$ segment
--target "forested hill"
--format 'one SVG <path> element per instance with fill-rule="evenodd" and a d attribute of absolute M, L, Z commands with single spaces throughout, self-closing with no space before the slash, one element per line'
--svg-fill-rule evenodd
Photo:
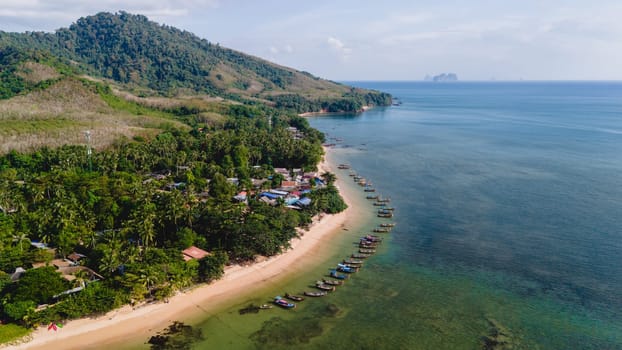
<path fill-rule="evenodd" d="M 0 54 L 11 48 L 20 50 L 49 52 L 59 60 L 72 64 L 78 72 L 111 79 L 129 89 L 143 95 L 171 95 L 207 94 L 245 102 L 264 102 L 279 108 L 297 112 L 324 111 L 358 111 L 365 105 L 390 105 L 390 95 L 378 92 L 354 88 L 315 77 L 308 73 L 280 66 L 252 56 L 214 44 L 191 33 L 150 21 L 144 16 L 120 12 L 115 14 L 103 13 L 79 19 L 68 28 L 62 28 L 53 33 L 36 32 L 18 33 L 0 32 Z"/>

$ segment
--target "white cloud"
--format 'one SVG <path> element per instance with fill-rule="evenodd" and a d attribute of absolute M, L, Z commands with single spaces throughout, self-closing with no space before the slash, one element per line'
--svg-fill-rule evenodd
<path fill-rule="evenodd" d="M 524 0 L 520 2 L 477 0 L 470 1 L 468 6 L 453 6 L 460 2 L 391 0 L 387 3 L 323 0 L 313 2 L 225 0 L 0 0 L 0 30 L 9 31 L 52 30 L 68 26 L 79 18 L 103 11 L 116 12 L 120 10 L 147 15 L 151 20 L 191 31 L 201 37 L 241 51 L 261 56 L 332 79 L 418 79 L 430 72 L 455 71 L 464 79 L 485 79 L 494 74 L 500 79 L 521 77 L 547 79 L 608 78 L 622 79 L 622 65 L 617 64 L 622 58 L 622 23 L 619 19 L 622 3 L 618 0 L 598 0 L 598 7 L 590 0 Z"/>
<path fill-rule="evenodd" d="M 342 61 L 347 61 L 350 57 L 351 52 L 352 54 L 352 49 L 348 47 L 339 39 L 332 36 L 327 37 L 327 42 L 330 48 L 337 53 Z"/>

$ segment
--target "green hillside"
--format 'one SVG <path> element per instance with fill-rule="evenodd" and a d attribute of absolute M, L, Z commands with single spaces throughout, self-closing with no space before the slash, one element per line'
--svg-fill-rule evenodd
<path fill-rule="evenodd" d="M 107 78 L 140 95 L 158 95 L 171 96 L 205 94 L 248 103 L 263 102 L 284 109 L 296 112 L 327 111 L 358 111 L 365 105 L 390 105 L 390 96 L 383 93 L 354 88 L 315 77 L 308 73 L 286 68 L 252 56 L 214 44 L 191 33 L 150 21 L 144 16 L 120 12 L 116 14 L 103 13 L 79 19 L 68 28 L 60 29 L 54 33 L 31 32 L 27 33 L 0 33 L 0 49 L 4 57 L 6 50 L 32 50 L 48 52 L 77 71 L 103 78 Z"/>
<path fill-rule="evenodd" d="M 390 104 L 390 95 L 330 82 L 210 43 L 187 32 L 154 23 L 139 15 L 103 13 L 77 20 L 71 27 L 52 33 L 0 33 L 0 345 L 26 335 L 31 327 L 92 315 L 99 315 L 125 304 L 139 305 L 166 299 L 181 289 L 220 278 L 226 262 L 253 262 L 257 256 L 270 257 L 288 249 L 301 228 L 310 225 L 316 216 L 343 211 L 346 206 L 333 183 L 334 174 L 313 174 L 323 154 L 324 135 L 295 113 L 314 111 L 358 111 L 365 105 Z M 261 195 L 266 190 L 281 188 L 286 179 L 296 180 L 296 190 L 305 200 L 293 208 L 283 199 L 266 201 Z M 187 260 L 182 253 L 187 247 L 213 253 L 201 258 Z M 57 267 L 68 258 L 78 259 L 74 266 Z"/>

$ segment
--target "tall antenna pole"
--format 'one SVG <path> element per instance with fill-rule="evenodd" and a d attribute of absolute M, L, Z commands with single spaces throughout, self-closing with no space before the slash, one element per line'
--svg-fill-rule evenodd
<path fill-rule="evenodd" d="M 89 130 L 85 131 L 85 136 L 87 143 L 87 154 L 89 165 L 89 171 L 92 172 L 92 157 L 91 138 L 91 132 L 92 131 Z"/>

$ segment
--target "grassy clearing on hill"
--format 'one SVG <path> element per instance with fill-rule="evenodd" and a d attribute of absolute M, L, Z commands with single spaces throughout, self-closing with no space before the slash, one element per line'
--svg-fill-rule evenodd
<path fill-rule="evenodd" d="M 92 86 L 78 79 L 69 78 L 63 79 L 46 89 L 33 92 L 6 100 L 0 101 L 0 153 L 5 153 L 11 150 L 30 151 L 45 146 L 56 147 L 68 144 L 85 144 L 84 131 L 91 130 L 93 148 L 100 149 L 106 147 L 121 137 L 132 138 L 136 136 L 151 137 L 165 129 L 174 128 L 189 128 L 184 123 L 174 120 L 172 114 L 153 110 L 110 94 L 101 94 Z"/>
<path fill-rule="evenodd" d="M 60 78 L 61 75 L 53 68 L 47 65 L 35 62 L 29 61 L 22 64 L 17 74 L 19 76 L 25 80 L 32 83 L 38 83 L 42 81 L 55 79 Z"/>

